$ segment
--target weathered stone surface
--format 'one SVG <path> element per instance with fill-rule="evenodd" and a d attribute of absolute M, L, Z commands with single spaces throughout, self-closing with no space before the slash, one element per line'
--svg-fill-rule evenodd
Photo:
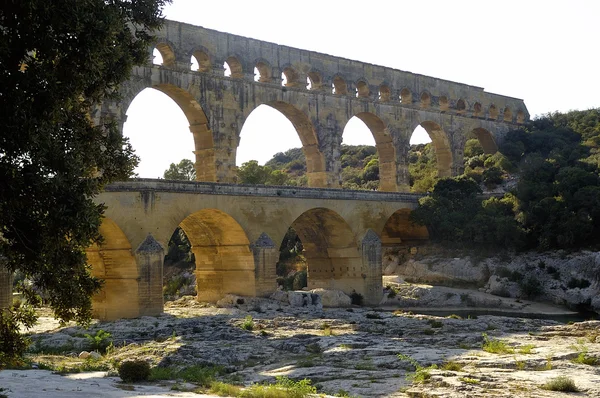
<path fill-rule="evenodd" d="M 280 306 L 280 302 L 261 299 L 274 307 L 258 313 L 250 308 L 220 308 L 204 305 L 185 298 L 166 304 L 166 315 L 93 324 L 88 331 L 72 325 L 56 329 L 56 321 L 47 317 L 50 312 L 46 311 L 31 335 L 35 345 L 50 346 L 57 334 L 61 335 L 61 345 L 76 346 L 84 333 L 94 334 L 101 328 L 112 335 L 116 349 L 106 360 L 119 362 L 133 357 L 147 361 L 154 366 L 171 366 L 177 368 L 195 365 L 220 365 L 226 369 L 228 378 L 233 378 L 247 386 L 257 382 L 274 382 L 277 376 L 287 376 L 296 379 L 307 378 L 320 386 L 319 393 L 331 396 L 344 389 L 352 396 L 385 397 L 432 396 L 454 398 L 472 397 L 485 398 L 494 395 L 510 398 L 532 397 L 553 398 L 558 393 L 539 389 L 543 383 L 558 375 L 569 376 L 581 390 L 579 396 L 594 397 L 600 396 L 600 378 L 596 367 L 571 362 L 584 350 L 589 357 L 600 357 L 600 321 L 577 322 L 569 325 L 547 320 L 480 315 L 477 319 L 459 319 L 376 311 L 366 308 L 334 309 L 312 312 L 300 307 Z M 436 364 L 439 369 L 429 369 L 430 380 L 423 384 L 412 384 L 406 377 L 414 372 L 414 366 L 407 360 L 399 358 L 397 354 L 407 355 L 422 366 Z M 514 353 L 496 354 L 482 351 L 483 332 L 491 339 L 500 339 Z M 26 384 L 8 374 L 5 379 L 0 371 L 0 382 L 18 397 Z M 249 314 L 255 326 L 249 331 L 241 328 Z M 455 370 L 442 369 L 442 364 L 452 361 Z M 153 385 L 143 384 L 144 392 Z M 72 375 L 64 383 L 78 376 Z"/>
<path fill-rule="evenodd" d="M 341 291 L 336 290 L 314 289 L 309 292 L 319 295 L 321 299 L 323 307 L 347 307 L 351 305 L 351 298 L 347 295 Z"/>

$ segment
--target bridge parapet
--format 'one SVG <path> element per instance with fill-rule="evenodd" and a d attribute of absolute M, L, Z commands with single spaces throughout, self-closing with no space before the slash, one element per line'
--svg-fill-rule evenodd
<path fill-rule="evenodd" d="M 137 192 L 149 190 L 161 192 L 218 195 L 240 196 L 273 197 L 307 199 L 350 200 L 391 202 L 412 203 L 418 203 L 419 199 L 426 195 L 406 193 L 333 189 L 329 188 L 320 188 L 281 186 L 254 185 L 184 181 L 153 179 L 132 179 L 127 181 L 113 183 L 105 187 L 105 192 Z"/>
<path fill-rule="evenodd" d="M 486 92 L 484 88 L 424 75 L 283 45 L 218 31 L 180 22 L 167 20 L 157 35 L 157 49 L 161 52 L 164 68 L 190 71 L 192 56 L 199 64 L 197 72 L 223 76 L 223 65 L 226 61 L 231 70 L 231 79 L 255 81 L 254 68 L 259 69 L 258 84 L 282 86 L 282 73 L 286 78 L 286 88 L 296 90 L 307 90 L 329 95 L 357 97 L 366 101 L 391 102 L 403 107 L 421 109 L 431 108 L 458 115 L 512 123 L 522 123 L 529 119 L 529 114 L 522 99 Z"/>

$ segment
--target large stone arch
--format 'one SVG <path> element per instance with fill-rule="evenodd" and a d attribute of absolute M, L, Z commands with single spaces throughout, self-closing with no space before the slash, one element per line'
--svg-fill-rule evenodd
<path fill-rule="evenodd" d="M 393 142 L 392 136 L 387 128 L 386 124 L 376 115 L 370 112 L 362 112 L 354 115 L 366 124 L 374 137 L 379 157 L 379 179 L 380 181 L 379 190 L 382 191 L 394 192 L 398 190 L 397 178 L 396 151 Z"/>
<path fill-rule="evenodd" d="M 126 113 L 130 105 L 137 96 L 145 89 L 154 89 L 166 95 L 177 104 L 184 114 L 189 124 L 190 131 L 193 135 L 194 141 L 193 153 L 195 154 L 196 181 L 217 182 L 216 159 L 214 141 L 208 118 L 202 106 L 191 93 L 187 90 L 169 82 L 154 82 L 153 79 L 149 81 L 138 81 L 132 84 L 124 85 L 122 89 L 124 93 L 121 103 L 122 109 L 122 121 L 126 120 Z"/>
<path fill-rule="evenodd" d="M 328 186 L 328 181 L 325 155 L 320 151 L 319 142 L 315 128 L 310 118 L 301 110 L 295 106 L 289 103 L 281 101 L 270 101 L 262 103 L 257 106 L 266 105 L 280 112 L 291 122 L 299 136 L 306 161 L 308 183 L 309 187 L 324 187 Z M 246 114 L 245 120 L 248 119 Z"/>
<path fill-rule="evenodd" d="M 435 150 L 438 172 L 438 177 L 450 177 L 452 174 L 453 156 L 452 147 L 449 137 L 439 124 L 433 121 L 426 120 L 419 123 L 426 131 L 431 139 Z"/>
<path fill-rule="evenodd" d="M 246 233 L 237 221 L 230 215 L 220 210 L 212 208 L 200 210 L 187 216 L 179 225 L 186 234 L 192 246 L 192 251 L 196 258 L 197 300 L 202 301 L 215 302 L 228 293 L 249 296 L 256 296 L 254 257 L 250 249 L 250 243 Z"/>
<path fill-rule="evenodd" d="M 429 234 L 426 227 L 415 224 L 410 221 L 410 215 L 413 209 L 407 208 L 401 208 L 394 212 L 386 221 L 381 232 L 381 240 L 383 246 L 411 246 L 427 240 L 429 239 Z"/>
<path fill-rule="evenodd" d="M 349 294 L 355 291 L 362 294 L 364 290 L 364 284 L 361 258 L 355 236 L 349 224 L 336 212 L 328 208 L 320 207 L 306 210 L 292 222 L 291 226 L 297 233 L 304 246 L 304 252 L 308 265 L 308 285 L 310 289 L 317 288 L 334 289 L 341 290 Z"/>
<path fill-rule="evenodd" d="M 477 127 L 472 130 L 473 133 L 478 140 L 486 154 L 493 154 L 498 151 L 498 147 L 493 136 L 490 131 L 482 127 Z"/>
<path fill-rule="evenodd" d="M 139 284 L 138 280 L 140 273 L 132 249 L 130 242 L 116 222 L 108 218 L 104 218 L 100 227 L 99 231 L 103 238 L 103 242 L 98 245 L 94 244 L 86 250 L 87 259 L 92 268 L 92 275 L 105 281 L 102 288 L 92 299 L 93 317 L 104 320 L 112 320 L 122 318 L 132 318 L 140 316 Z"/>

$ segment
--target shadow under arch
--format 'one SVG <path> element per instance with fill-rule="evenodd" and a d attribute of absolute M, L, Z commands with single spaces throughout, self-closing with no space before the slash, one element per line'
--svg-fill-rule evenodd
<path fill-rule="evenodd" d="M 396 153 L 392 138 L 385 124 L 379 117 L 372 113 L 368 112 L 362 112 L 355 115 L 359 119 L 364 122 L 371 132 L 374 138 L 376 144 L 376 148 L 379 156 L 379 191 L 394 192 L 399 190 L 397 181 Z"/>
<path fill-rule="evenodd" d="M 222 298 L 224 294 L 235 294 L 245 296 L 256 296 L 255 269 L 254 260 L 246 233 L 237 221 L 231 215 L 217 209 L 203 209 L 187 216 L 179 225 L 187 236 L 191 244 L 191 250 L 195 256 L 196 266 L 197 301 L 214 302 Z"/>
<path fill-rule="evenodd" d="M 196 176 L 196 181 L 217 182 L 216 167 L 216 161 L 213 135 L 210 129 L 207 116 L 199 102 L 195 99 L 193 95 L 186 90 L 169 83 L 161 83 L 148 86 L 142 86 L 134 88 L 134 94 L 123 102 L 125 113 L 136 97 L 143 91 L 147 89 L 154 89 L 166 95 L 177 104 L 184 114 L 189 124 L 189 130 L 193 134 Z"/>
<path fill-rule="evenodd" d="M 260 104 L 275 109 L 281 113 L 291 122 L 299 137 L 302 144 L 302 148 L 306 159 L 306 164 L 308 183 L 308 187 L 327 187 L 329 184 L 325 158 L 324 154 L 319 150 L 319 144 L 316 131 L 309 117 L 302 111 L 293 105 L 282 101 L 273 101 Z"/>
<path fill-rule="evenodd" d="M 473 133 L 478 140 L 482 147 L 485 154 L 493 154 L 498 151 L 498 147 L 490 131 L 486 129 L 480 127 L 473 129 Z"/>
<path fill-rule="evenodd" d="M 357 247 L 356 238 L 349 225 L 337 212 L 326 208 L 314 208 L 304 212 L 292 222 L 291 226 L 296 232 L 302 243 L 308 266 L 308 289 L 319 288 L 341 290 L 348 294 L 355 291 L 364 295 L 364 283 L 362 275 L 362 259 Z"/>
<path fill-rule="evenodd" d="M 408 208 L 401 208 L 391 215 L 386 222 L 382 230 L 381 235 L 382 246 L 415 246 L 429 240 L 429 233 L 426 227 L 415 224 L 411 222 L 410 217 L 412 210 Z"/>
<path fill-rule="evenodd" d="M 453 157 L 450 143 L 448 137 L 439 124 L 431 121 L 425 121 L 420 123 L 420 126 L 425 129 L 432 141 L 435 150 L 438 172 L 438 176 L 441 178 L 452 176 L 452 171 Z"/>
<path fill-rule="evenodd" d="M 139 270 L 129 241 L 119 226 L 109 218 L 104 218 L 98 232 L 103 236 L 103 242 L 99 245 L 95 244 L 89 247 L 86 251 L 88 262 L 92 268 L 92 275 L 104 281 L 102 289 L 92 297 L 92 309 L 93 317 L 102 320 L 113 320 L 121 318 L 133 318 L 144 315 L 139 299 Z"/>

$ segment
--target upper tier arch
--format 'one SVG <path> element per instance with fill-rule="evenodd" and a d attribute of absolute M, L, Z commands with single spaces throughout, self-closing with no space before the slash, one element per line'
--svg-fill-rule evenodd
<path fill-rule="evenodd" d="M 340 188 L 341 184 L 341 145 L 343 129 L 347 121 L 355 115 L 363 115 L 372 131 L 376 132 L 378 148 L 387 154 L 386 168 L 388 175 L 385 190 L 402 191 L 408 188 L 406 158 L 410 135 L 416 125 L 431 121 L 430 131 L 442 145 L 438 145 L 438 157 L 443 157 L 440 176 L 458 175 L 462 169 L 464 144 L 473 130 L 482 129 L 490 133 L 491 141 L 500 146 L 506 132 L 528 121 L 529 114 L 523 100 L 485 92 L 483 88 L 305 50 L 298 49 L 167 20 L 162 29 L 155 33 L 157 46 L 165 44 L 172 53 L 163 65 L 152 65 L 150 58 L 147 65 L 134 68 L 131 79 L 121 86 L 124 101 L 102 104 L 100 111 L 92 116 L 97 120 L 107 116 L 117 118 L 120 125 L 124 123 L 128 97 L 146 87 L 153 87 L 166 93 L 178 103 L 190 121 L 190 129 L 196 139 L 196 167 L 199 180 L 236 183 L 235 157 L 241 129 L 247 116 L 262 103 L 273 106 L 288 117 L 299 132 L 308 159 L 313 164 L 309 182 L 310 187 Z M 190 59 L 193 55 L 200 66 L 192 71 Z M 231 76 L 224 76 L 224 62 L 231 68 Z M 281 73 L 286 76 L 286 85 L 282 86 Z"/>

